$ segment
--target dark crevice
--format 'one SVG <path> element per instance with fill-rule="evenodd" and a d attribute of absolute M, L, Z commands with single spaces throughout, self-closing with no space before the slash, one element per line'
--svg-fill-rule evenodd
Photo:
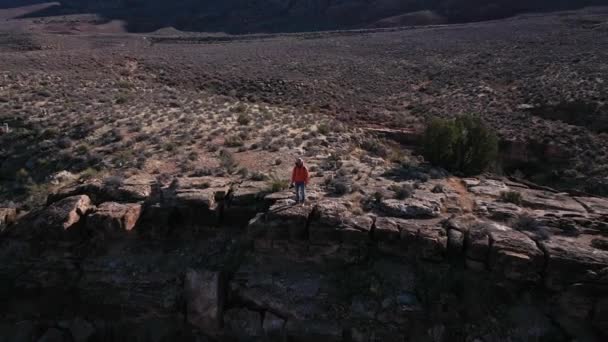
<path fill-rule="evenodd" d="M 372 224 L 370 228 L 370 233 L 369 231 L 368 237 L 371 242 L 374 242 L 375 240 L 375 234 L 377 217 L 373 216 L 375 217 L 372 217 Z"/>
<path fill-rule="evenodd" d="M 535 239 L 533 239 L 537 247 L 543 254 L 543 264 L 541 268 L 540 274 L 541 280 L 541 284 L 544 284 L 546 279 L 547 270 L 548 268 L 550 255 L 545 246 L 539 241 Z"/>
<path fill-rule="evenodd" d="M 312 223 L 315 219 L 318 214 L 318 207 L 319 206 L 315 205 L 309 214 L 306 221 L 305 226 L 303 237 L 304 240 L 309 241 L 310 233 L 310 227 Z"/>
<path fill-rule="evenodd" d="M 494 247 L 494 240 L 491 235 L 492 234 L 487 233 L 486 235 L 488 239 L 488 249 L 485 256 L 484 264 L 486 268 L 488 271 L 492 271 L 490 257 L 491 259 L 491 254 Z"/>

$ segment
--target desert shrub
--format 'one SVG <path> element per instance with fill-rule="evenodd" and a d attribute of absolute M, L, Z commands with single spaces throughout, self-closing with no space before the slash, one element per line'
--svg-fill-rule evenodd
<path fill-rule="evenodd" d="M 414 192 L 414 187 L 409 184 L 404 184 L 400 185 L 394 184 L 389 187 L 389 190 L 393 191 L 395 194 L 396 198 L 402 200 L 408 198 L 412 196 Z"/>
<path fill-rule="evenodd" d="M 377 203 L 379 203 L 383 200 L 384 196 L 382 192 L 378 191 L 377 191 L 375 192 L 374 192 L 372 196 L 373 196 L 373 201 Z"/>
<path fill-rule="evenodd" d="M 365 139 L 361 144 L 361 148 L 367 151 L 376 156 L 384 158 L 388 156 L 389 154 L 389 150 L 380 140 L 376 139 Z"/>
<path fill-rule="evenodd" d="M 103 179 L 104 186 L 105 185 L 110 186 L 119 186 L 123 184 L 124 180 L 122 177 L 118 176 L 110 176 Z"/>
<path fill-rule="evenodd" d="M 27 182 L 30 178 L 30 174 L 29 173 L 26 169 L 22 168 L 16 172 L 15 177 L 18 182 L 23 183 Z"/>
<path fill-rule="evenodd" d="M 331 153 L 326 159 L 321 162 L 320 167 L 322 169 L 327 171 L 328 170 L 336 170 L 340 168 L 341 168 L 342 164 L 341 157 L 336 153 Z"/>
<path fill-rule="evenodd" d="M 173 143 L 166 143 L 163 147 L 166 151 L 171 152 L 175 151 L 177 146 Z"/>
<path fill-rule="evenodd" d="M 269 188 L 268 191 L 272 193 L 283 191 L 289 187 L 289 180 L 280 178 L 274 174 L 272 175 L 271 175 L 268 181 Z"/>
<path fill-rule="evenodd" d="M 331 178 L 329 182 L 328 187 L 332 194 L 339 196 L 341 196 L 349 193 L 353 191 L 351 182 L 346 178 L 344 177 L 334 177 L 336 178 Z"/>
<path fill-rule="evenodd" d="M 524 231 L 532 233 L 536 235 L 540 238 L 546 238 L 548 233 L 540 220 L 528 214 L 523 214 L 510 221 L 510 226 L 520 231 Z"/>
<path fill-rule="evenodd" d="M 244 142 L 242 138 L 238 136 L 229 136 L 225 138 L 225 140 L 224 145 L 228 147 L 239 147 L 244 145 Z"/>
<path fill-rule="evenodd" d="M 219 159 L 221 167 L 230 172 L 233 170 L 236 165 L 236 162 L 233 155 L 230 151 L 226 150 L 221 150 L 219 154 Z"/>
<path fill-rule="evenodd" d="M 329 134 L 330 130 L 330 126 L 326 123 L 320 123 L 317 127 L 317 132 L 323 135 L 325 135 Z"/>
<path fill-rule="evenodd" d="M 199 168 L 193 171 L 191 174 L 192 177 L 197 177 L 210 176 L 214 175 L 214 170 L 210 168 L 206 167 L 202 167 L 204 168 Z"/>
<path fill-rule="evenodd" d="M 250 173 L 250 179 L 254 181 L 264 181 L 268 180 L 269 177 L 265 174 L 261 172 L 257 171 L 255 171 Z"/>
<path fill-rule="evenodd" d="M 116 97 L 114 102 L 119 105 L 127 103 L 129 101 L 129 97 L 125 94 L 121 94 Z"/>
<path fill-rule="evenodd" d="M 523 200 L 522 197 L 521 193 L 514 191 L 504 191 L 500 193 L 500 200 L 504 202 L 512 203 L 517 205 L 521 205 Z"/>
<path fill-rule="evenodd" d="M 498 140 L 496 136 L 478 117 L 470 116 L 461 116 L 453 120 L 435 119 L 428 126 L 425 133 L 423 144 L 423 153 L 426 159 L 433 164 L 443 167 L 451 171 L 458 172 L 468 175 L 481 173 L 494 163 L 497 157 L 498 149 Z"/>
<path fill-rule="evenodd" d="M 100 172 L 97 169 L 89 167 L 90 168 L 87 168 L 80 173 L 80 178 L 85 180 L 94 178 L 99 175 Z"/>
<path fill-rule="evenodd" d="M 237 120 L 238 124 L 243 125 L 248 125 L 251 121 L 251 120 L 250 116 L 244 113 L 241 113 L 237 118 Z"/>
<path fill-rule="evenodd" d="M 238 113 L 242 113 L 246 111 L 247 110 L 247 106 L 243 103 L 239 103 L 234 109 L 234 111 Z"/>
<path fill-rule="evenodd" d="M 86 144 L 80 144 L 82 145 L 78 145 L 75 149 L 75 152 L 78 154 L 87 154 L 89 151 L 90 147 Z"/>
<path fill-rule="evenodd" d="M 241 176 L 245 178 L 246 177 L 248 176 L 249 172 L 249 170 L 245 167 L 243 167 L 239 169 L 237 173 Z"/>
<path fill-rule="evenodd" d="M 195 151 L 191 151 L 188 155 L 188 159 L 192 161 L 193 161 L 197 160 L 199 156 L 197 152 Z"/>
<path fill-rule="evenodd" d="M 431 190 L 432 193 L 443 193 L 444 191 L 444 186 L 441 184 L 436 184 Z"/>

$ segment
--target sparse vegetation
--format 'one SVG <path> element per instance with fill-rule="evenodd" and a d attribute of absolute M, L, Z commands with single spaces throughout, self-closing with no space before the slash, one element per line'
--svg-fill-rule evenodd
<path fill-rule="evenodd" d="M 500 200 L 504 202 L 512 203 L 517 205 L 521 205 L 523 200 L 521 193 L 520 193 L 516 191 L 505 191 L 500 193 Z"/>
<path fill-rule="evenodd" d="M 268 184 L 268 191 L 272 193 L 279 192 L 287 189 L 288 188 L 290 183 L 288 179 L 285 179 L 281 178 L 275 174 L 273 174 L 269 177 Z"/>
<path fill-rule="evenodd" d="M 452 171 L 468 175 L 478 174 L 489 168 L 496 161 L 498 150 L 498 140 L 496 136 L 478 117 L 470 116 L 461 116 L 453 120 L 435 119 L 428 125 L 425 133 L 423 145 L 423 152 L 426 159 L 432 163 Z"/>
<path fill-rule="evenodd" d="M 390 185 L 389 189 L 395 193 L 395 197 L 398 199 L 402 200 L 408 198 L 412 196 L 414 192 L 414 188 L 412 185 L 408 184 L 396 185 Z"/>
<path fill-rule="evenodd" d="M 220 166 L 229 172 L 232 172 L 236 166 L 237 165 L 233 155 L 230 151 L 224 149 L 220 151 L 219 156 Z"/>
<path fill-rule="evenodd" d="M 251 120 L 250 116 L 244 113 L 242 113 L 237 117 L 237 121 L 239 125 L 243 125 L 244 126 L 248 125 L 251 121 Z"/>

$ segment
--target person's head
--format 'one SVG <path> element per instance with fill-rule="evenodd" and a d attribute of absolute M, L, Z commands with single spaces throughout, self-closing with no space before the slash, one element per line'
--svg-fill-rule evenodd
<path fill-rule="evenodd" d="M 298 166 L 303 166 L 304 162 L 303 162 L 302 158 L 297 158 L 295 163 L 297 167 Z"/>

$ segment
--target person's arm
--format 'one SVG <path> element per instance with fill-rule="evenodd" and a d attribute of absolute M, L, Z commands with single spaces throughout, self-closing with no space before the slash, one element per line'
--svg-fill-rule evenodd
<path fill-rule="evenodd" d="M 307 168 L 305 167 L 304 167 L 305 183 L 307 185 L 309 181 L 309 173 Z"/>

